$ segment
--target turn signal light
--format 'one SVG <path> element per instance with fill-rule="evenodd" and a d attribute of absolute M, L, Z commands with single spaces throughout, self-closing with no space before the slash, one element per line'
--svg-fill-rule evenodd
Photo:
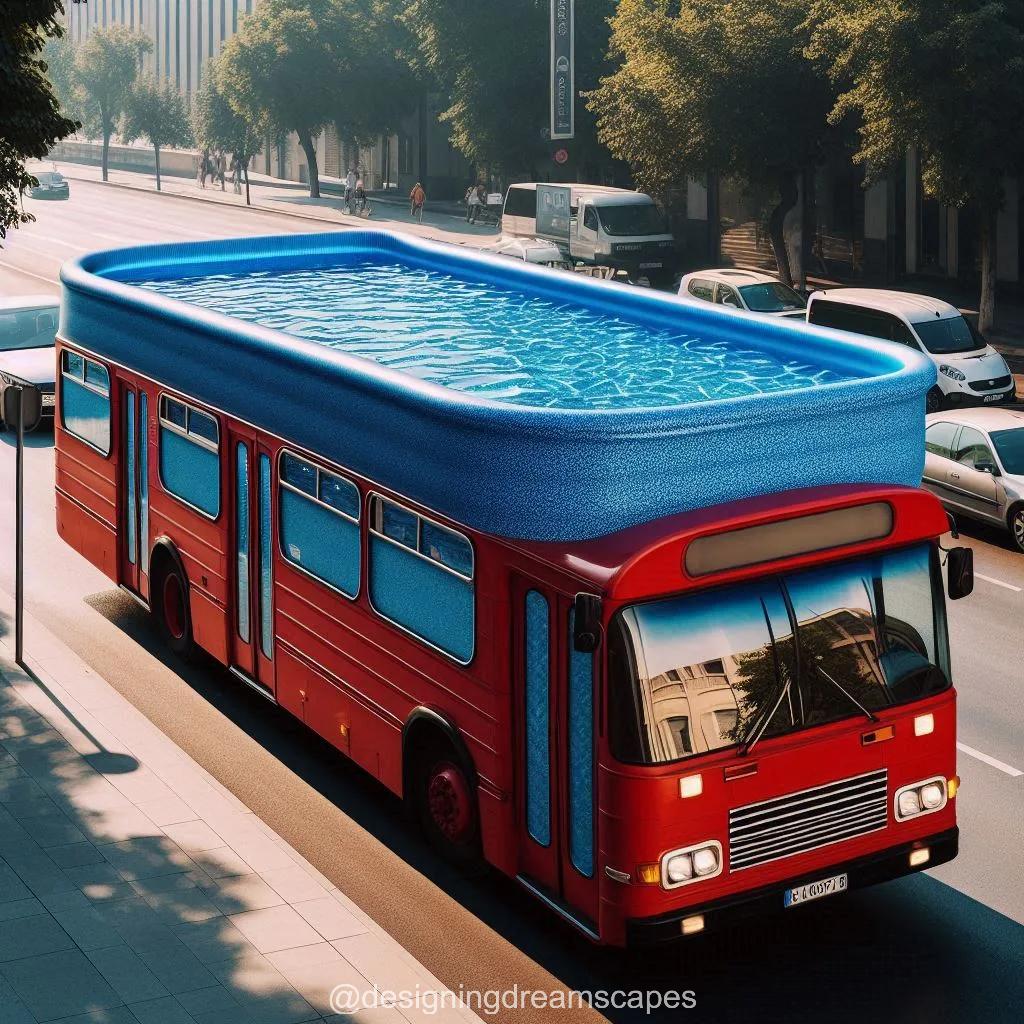
<path fill-rule="evenodd" d="M 956 797 L 960 783 L 959 775 L 951 777 L 947 781 L 947 793 L 949 798 L 952 799 Z"/>
<path fill-rule="evenodd" d="M 660 865 L 657 863 L 640 864 L 637 869 L 637 880 L 643 884 L 660 884 Z"/>

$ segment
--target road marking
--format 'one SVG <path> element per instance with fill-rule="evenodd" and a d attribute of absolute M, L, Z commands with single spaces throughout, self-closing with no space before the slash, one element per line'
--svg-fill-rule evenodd
<path fill-rule="evenodd" d="M 975 575 L 976 578 L 1017 593 L 1022 593 L 1022 588 L 1002 581 L 976 572 Z"/>
<path fill-rule="evenodd" d="M 958 750 L 987 764 L 992 767 L 997 769 L 1012 777 L 1019 777 L 1024 775 L 1023 772 L 1001 761 L 958 741 L 956 745 Z"/>
<path fill-rule="evenodd" d="M 35 278 L 50 284 L 59 283 L 58 278 L 51 278 L 40 275 L 24 269 L 14 264 L 0 260 L 0 266 L 5 267 L 18 273 Z"/>

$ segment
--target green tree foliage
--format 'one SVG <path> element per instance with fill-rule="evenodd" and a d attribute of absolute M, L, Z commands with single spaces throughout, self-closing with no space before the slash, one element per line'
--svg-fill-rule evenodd
<path fill-rule="evenodd" d="M 63 9 L 59 0 L 10 0 L 5 4 L 0 22 L 0 239 L 5 238 L 8 229 L 33 219 L 21 207 L 21 195 L 37 181 L 25 170 L 25 159 L 42 159 L 55 142 L 72 133 L 77 127 L 76 123 L 61 114 L 42 55 L 46 36 L 58 36 L 62 33 L 56 16 Z"/>
<path fill-rule="evenodd" d="M 247 204 L 251 203 L 248 174 L 248 166 L 252 159 L 260 150 L 267 127 L 265 122 L 253 122 L 239 114 L 228 101 L 217 80 L 219 59 L 209 63 L 200 88 L 193 98 L 191 113 L 191 125 L 196 145 L 203 150 L 221 150 L 232 155 L 242 166 L 245 179 Z"/>
<path fill-rule="evenodd" d="M 74 69 L 76 48 L 70 39 L 64 36 L 55 36 L 47 39 L 43 54 L 47 65 L 47 73 L 62 112 L 68 117 L 80 122 L 83 118 L 82 111 L 81 97 L 74 78 Z"/>
<path fill-rule="evenodd" d="M 452 144 L 474 163 L 506 176 L 522 174 L 536 180 L 539 164 L 549 159 L 554 148 L 549 138 L 550 110 L 550 0 L 411 0 L 404 17 L 417 43 L 416 65 L 432 77 L 432 83 L 449 101 L 441 117 L 450 127 Z M 616 0 L 578 0 L 576 7 L 576 90 L 585 91 L 595 87 L 603 70 L 610 32 L 608 21 L 616 6 Z M 578 174 L 606 153 L 598 146 L 593 119 L 581 103 L 577 105 L 577 139 L 568 145 Z"/>
<path fill-rule="evenodd" d="M 251 123 L 269 123 L 284 131 L 294 131 L 306 156 L 310 177 L 310 196 L 320 195 L 315 140 L 328 123 L 338 122 L 340 134 L 358 140 L 392 125 L 405 78 L 395 57 L 391 22 L 381 15 L 387 7 L 372 0 L 265 0 L 254 13 L 243 20 L 239 33 L 227 43 L 218 62 L 217 85 L 237 113 Z"/>
<path fill-rule="evenodd" d="M 597 116 L 599 136 L 615 155 L 629 163 L 641 187 L 660 196 L 685 187 L 687 176 L 709 172 L 743 179 L 756 190 L 773 192 L 778 197 L 769 219 L 769 232 L 781 275 L 789 282 L 791 276 L 783 229 L 785 214 L 798 202 L 797 177 L 815 168 L 831 140 L 827 117 L 836 96 L 825 70 L 805 54 L 810 34 L 805 0 L 621 0 L 612 22 L 612 57 L 619 65 L 589 97 L 590 106 Z"/>
<path fill-rule="evenodd" d="M 116 24 L 106 28 L 94 29 L 83 44 L 77 48 L 73 76 L 83 102 L 84 123 L 87 129 L 100 133 L 102 137 L 102 179 L 108 180 L 109 141 L 115 126 L 123 114 L 133 85 L 139 73 L 141 58 L 152 49 L 151 41 L 144 33 Z"/>
<path fill-rule="evenodd" d="M 995 302 L 995 223 L 1003 199 L 1004 176 L 1019 173 L 1024 162 L 1024 141 L 1020 127 L 1024 122 L 1024 5 L 1018 0 L 832 0 L 816 3 L 813 14 L 818 25 L 809 51 L 812 57 L 827 61 L 842 92 L 832 113 L 833 122 L 852 114 L 860 121 L 860 146 L 856 159 L 865 164 L 871 180 L 901 165 L 908 147 L 918 147 L 924 187 L 942 203 L 959 208 L 972 203 L 981 218 L 982 279 L 980 328 L 985 331 L 993 325 Z"/>
<path fill-rule="evenodd" d="M 175 86 L 168 81 L 160 82 L 150 76 L 135 79 L 127 98 L 120 126 L 120 135 L 128 142 L 141 138 L 147 139 L 154 148 L 156 172 L 156 189 L 161 191 L 160 151 L 165 146 L 182 147 L 189 145 L 192 140 L 188 111 L 183 98 Z"/>

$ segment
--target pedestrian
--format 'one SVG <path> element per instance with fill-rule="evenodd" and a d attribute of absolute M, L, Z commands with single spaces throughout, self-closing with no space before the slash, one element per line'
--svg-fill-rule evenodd
<path fill-rule="evenodd" d="M 423 212 L 426 197 L 424 188 L 419 181 L 414 186 L 410 193 L 410 214 L 420 222 L 422 222 Z"/>
<path fill-rule="evenodd" d="M 225 191 L 227 163 L 226 156 L 222 149 L 217 156 L 217 176 L 220 183 L 221 191 Z"/>
<path fill-rule="evenodd" d="M 482 185 L 476 184 L 470 189 L 467 200 L 467 222 L 471 224 L 476 224 L 483 202 L 484 193 Z"/>
<path fill-rule="evenodd" d="M 231 168 L 232 174 L 233 190 L 235 194 L 241 194 L 242 176 L 242 160 L 239 154 L 235 153 L 232 158 Z"/>
<path fill-rule="evenodd" d="M 206 179 L 209 172 L 209 168 L 210 158 L 208 149 L 204 149 L 199 159 L 198 164 L 197 182 L 204 190 L 206 186 Z"/>

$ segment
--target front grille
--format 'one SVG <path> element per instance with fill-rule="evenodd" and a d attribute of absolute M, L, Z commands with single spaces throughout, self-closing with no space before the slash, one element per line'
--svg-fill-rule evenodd
<path fill-rule="evenodd" d="M 970 388 L 977 392 L 983 392 L 1002 389 L 1010 385 L 1012 378 L 1009 374 L 998 378 L 973 381 L 969 382 Z"/>
<path fill-rule="evenodd" d="M 877 771 L 739 808 L 729 812 L 730 871 L 743 870 L 883 829 L 887 823 L 887 769 Z"/>

